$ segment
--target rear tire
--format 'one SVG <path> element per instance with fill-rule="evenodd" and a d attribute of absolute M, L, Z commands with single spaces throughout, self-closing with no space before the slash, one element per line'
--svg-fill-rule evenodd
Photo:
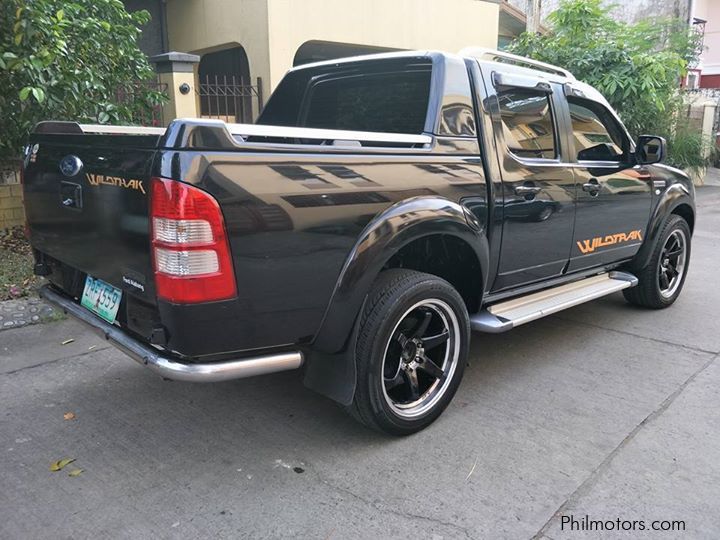
<path fill-rule="evenodd" d="M 672 214 L 668 218 L 660 234 L 647 264 L 642 268 L 634 272 L 640 281 L 636 287 L 623 290 L 624 297 L 629 303 L 643 307 L 654 309 L 660 309 L 668 307 L 674 303 L 682 290 L 687 274 L 689 264 L 691 245 L 691 233 L 690 228 L 686 221 L 680 216 Z"/>
<path fill-rule="evenodd" d="M 356 349 L 357 383 L 353 403 L 347 408 L 353 416 L 368 427 L 394 435 L 408 435 L 424 429 L 439 416 L 452 399 L 461 381 L 468 353 L 470 330 L 468 313 L 462 298 L 450 284 L 436 276 L 409 270 L 391 269 L 381 273 L 370 292 L 361 320 Z"/>

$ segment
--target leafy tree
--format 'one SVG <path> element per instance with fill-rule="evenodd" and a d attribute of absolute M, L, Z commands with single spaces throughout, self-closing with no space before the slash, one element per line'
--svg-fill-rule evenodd
<path fill-rule="evenodd" d="M 603 7 L 600 0 L 564 0 L 548 18 L 549 30 L 547 34 L 523 33 L 511 46 L 512 52 L 565 67 L 578 78 L 597 88 L 618 112 L 632 134 L 653 133 L 668 136 L 673 134 L 678 111 L 683 102 L 678 90 L 681 78 L 686 74 L 687 67 L 697 60 L 700 50 L 700 37 L 683 21 L 676 19 L 649 19 L 632 25 L 614 20 L 610 14 L 613 7 Z"/>
<path fill-rule="evenodd" d="M 27 135 L 37 121 L 50 119 L 108 123 L 120 122 L 133 123 L 148 116 L 152 107 L 165 101 L 166 97 L 143 83 L 155 76 L 145 56 L 136 45 L 141 26 L 149 21 L 151 15 L 145 10 L 129 14 L 119 0 L 2 0 L 0 7 L 0 103 L 0 159 L 17 158 Z"/>

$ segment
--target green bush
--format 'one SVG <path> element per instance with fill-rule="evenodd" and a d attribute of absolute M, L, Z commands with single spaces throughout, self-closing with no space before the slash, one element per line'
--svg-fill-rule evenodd
<path fill-rule="evenodd" d="M 154 72 L 137 44 L 141 26 L 149 21 L 149 12 L 141 11 L 129 14 L 119 0 L 3 0 L 0 6 L 0 86 L 0 160 L 18 157 L 27 134 L 38 121 L 51 119 L 107 123 L 122 122 L 133 123 L 136 119 L 149 116 L 150 109 L 166 99 L 163 94 L 139 84 L 154 78 Z"/>
<path fill-rule="evenodd" d="M 701 37 L 688 26 L 687 22 L 677 19 L 650 19 L 634 24 L 621 23 L 610 16 L 611 10 L 621 7 L 604 7 L 600 0 L 563 0 L 557 10 L 548 16 L 549 33 L 543 34 L 524 33 L 509 46 L 511 52 L 565 67 L 579 79 L 597 88 L 617 111 L 632 135 L 654 134 L 666 137 L 669 142 L 669 161 L 677 165 L 699 167 L 707 164 L 707 144 L 699 133 L 693 133 L 682 119 L 683 100 L 679 90 L 679 84 L 689 65 L 696 61 L 701 49 Z"/>
<path fill-rule="evenodd" d="M 714 139 L 704 136 L 699 128 L 683 121 L 676 124 L 675 128 L 668 138 L 668 156 L 667 163 L 672 166 L 697 173 L 715 161 L 717 154 Z"/>

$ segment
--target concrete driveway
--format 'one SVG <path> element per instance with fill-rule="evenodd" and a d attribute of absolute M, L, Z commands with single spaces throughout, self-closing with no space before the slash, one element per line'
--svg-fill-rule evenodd
<path fill-rule="evenodd" d="M 339 538 L 720 538 L 720 324 L 720 187 L 699 190 L 700 209 L 690 270 L 683 295 L 672 309 L 654 312 L 631 308 L 618 294 L 527 325 L 504 335 L 475 335 L 466 377 L 453 403 L 438 422 L 420 434 L 400 440 L 364 430 L 330 401 L 305 390 L 296 372 L 212 385 L 164 382 L 70 321 L 0 332 L 0 538 Z M 588 519 L 615 523 L 615 529 L 635 520 L 634 530 L 591 532 L 561 528 L 571 515 L 581 529 Z M 684 532 L 650 531 L 653 521 L 684 521 Z M 61 472 L 50 472 L 49 464 L 64 457 L 77 460 Z M 78 477 L 67 475 L 74 468 L 84 469 Z"/>

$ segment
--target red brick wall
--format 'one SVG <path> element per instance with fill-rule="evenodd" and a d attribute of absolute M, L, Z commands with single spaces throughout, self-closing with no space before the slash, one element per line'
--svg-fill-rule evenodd
<path fill-rule="evenodd" d="M 701 75 L 700 82 L 700 88 L 720 88 L 720 74 L 715 75 Z"/>

